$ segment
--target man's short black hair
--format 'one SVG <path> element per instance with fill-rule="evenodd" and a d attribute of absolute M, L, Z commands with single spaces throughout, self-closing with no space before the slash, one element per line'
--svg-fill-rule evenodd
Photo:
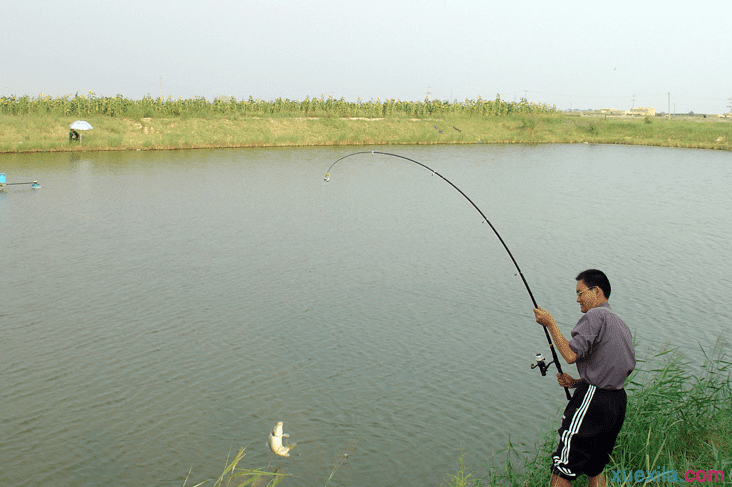
<path fill-rule="evenodd" d="M 603 292 L 606 299 L 610 298 L 611 289 L 611 285 L 606 275 L 602 271 L 595 269 L 587 269 L 576 276 L 576 281 L 583 281 L 588 288 L 599 287 Z"/>

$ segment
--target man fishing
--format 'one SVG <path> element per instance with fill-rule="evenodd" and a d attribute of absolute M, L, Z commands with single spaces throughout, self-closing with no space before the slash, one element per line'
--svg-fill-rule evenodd
<path fill-rule="evenodd" d="M 558 370 L 558 382 L 563 387 L 577 389 L 570 400 L 568 389 L 564 389 L 570 402 L 566 408 L 561 429 L 559 446 L 553 456 L 552 486 L 569 486 L 578 475 L 585 474 L 590 478 L 590 487 L 606 485 L 602 472 L 608 461 L 625 416 L 626 396 L 623 387 L 626 378 L 635 366 L 631 332 L 609 306 L 610 284 L 604 273 L 591 268 L 577 275 L 577 299 L 584 314 L 572 331 L 572 340 L 568 341 L 563 337 L 551 315 L 538 306 L 523 274 L 505 242 L 485 215 L 467 195 L 444 176 L 418 161 L 403 156 L 375 151 L 362 151 L 343 156 L 332 163 L 325 174 L 325 183 L 330 181 L 331 171 L 338 162 L 355 155 L 369 153 L 401 158 L 425 168 L 441 178 L 468 200 L 494 232 L 509 255 L 532 301 L 537 321 L 545 327 L 546 337 L 550 345 L 552 336 L 559 351 L 569 364 L 576 363 L 581 379 L 576 379 L 562 373 L 555 348 L 550 348 Z M 545 363 L 540 370 L 546 372 Z"/>
<path fill-rule="evenodd" d="M 631 331 L 613 311 L 608 302 L 611 291 L 609 280 L 603 272 L 595 269 L 587 269 L 577 276 L 576 295 L 583 314 L 572 331 L 570 341 L 563 336 L 551 314 L 540 308 L 534 309 L 537 322 L 547 328 L 559 352 L 568 364 L 576 363 L 580 379 L 575 379 L 567 374 L 557 374 L 560 386 L 576 389 L 564 413 L 559 433 L 559 444 L 552 457 L 552 486 L 566 487 L 582 473 L 589 477 L 589 487 L 606 486 L 606 480 L 602 473 L 608 461 L 624 421 L 627 398 L 623 388 L 625 380 L 636 364 Z"/>

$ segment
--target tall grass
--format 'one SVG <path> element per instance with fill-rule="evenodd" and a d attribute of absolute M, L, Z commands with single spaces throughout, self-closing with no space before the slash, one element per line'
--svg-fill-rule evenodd
<path fill-rule="evenodd" d="M 677 480 L 683 482 L 686 471 L 722 471 L 728 484 L 732 475 L 732 395 L 731 364 L 720 341 L 706 357 L 703 364 L 696 373 L 691 363 L 675 350 L 659 353 L 646 362 L 639 360 L 639 367 L 626 384 L 629 397 L 625 423 L 616 443 L 610 463 L 604 471 L 608 485 L 618 486 L 637 485 L 630 475 L 639 471 L 644 472 L 641 484 L 665 487 L 677 485 L 670 473 L 675 471 Z M 548 486 L 550 482 L 550 458 L 556 445 L 556 434 L 552 430 L 537 442 L 536 453 L 530 454 L 522 450 L 522 446 L 510 443 L 503 453 L 506 459 L 504 465 L 490 468 L 486 476 L 477 479 L 460 467 L 456 475 L 450 476 L 448 486 L 467 486 L 525 487 Z M 583 486 L 588 484 L 583 476 L 575 485 Z M 657 477 L 649 476 L 648 472 L 659 473 Z"/>
<path fill-rule="evenodd" d="M 156 117 L 275 117 L 279 116 L 292 117 L 413 117 L 417 118 L 450 115 L 460 115 L 495 116 L 555 111 L 553 107 L 543 104 L 530 103 L 525 99 L 515 102 L 503 101 L 498 94 L 495 100 L 485 100 L 443 101 L 426 99 L 422 101 L 404 101 L 392 99 L 351 102 L 324 96 L 294 100 L 279 98 L 270 102 L 250 97 L 246 100 L 237 100 L 231 97 L 219 97 L 212 101 L 199 97 L 191 99 L 154 98 L 147 96 L 139 100 L 132 100 L 119 95 L 112 97 L 99 97 L 91 91 L 86 95 L 68 95 L 54 98 L 43 94 L 35 98 L 26 96 L 18 97 L 0 97 L 0 115 L 28 115 L 41 114 L 67 117 L 72 116 L 86 117 L 99 116 L 137 118 Z"/>
<path fill-rule="evenodd" d="M 288 475 L 277 471 L 267 472 L 261 469 L 239 468 L 238 465 L 245 455 L 245 448 L 242 447 L 237 454 L 227 465 L 219 478 L 215 480 L 208 480 L 197 484 L 192 487 L 200 487 L 210 482 L 215 487 L 231 487 L 262 486 L 273 487 L 280 483 Z M 185 487 L 188 479 L 183 482 Z"/>
<path fill-rule="evenodd" d="M 280 471 L 277 467 L 272 473 L 259 468 L 241 468 L 237 466 L 245 456 L 245 448 L 242 447 L 232 461 L 227 460 L 227 464 L 223 472 L 218 479 L 212 479 L 204 481 L 192 486 L 193 487 L 200 487 L 212 483 L 213 487 L 244 487 L 248 486 L 255 487 L 274 487 L 290 475 Z M 349 459 L 349 452 L 353 452 L 356 448 L 356 441 L 350 440 L 345 445 L 340 452 L 335 458 L 333 467 L 323 486 L 327 487 L 333 479 L 336 474 Z M 183 487 L 187 487 L 188 479 L 186 477 Z"/>

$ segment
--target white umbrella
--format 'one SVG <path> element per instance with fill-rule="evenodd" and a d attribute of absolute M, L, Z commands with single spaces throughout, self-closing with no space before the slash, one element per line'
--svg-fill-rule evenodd
<path fill-rule="evenodd" d="M 78 120 L 73 123 L 70 126 L 71 129 L 84 130 L 89 130 L 93 128 L 88 122 Z"/>
<path fill-rule="evenodd" d="M 89 123 L 85 121 L 78 120 L 76 121 L 70 125 L 70 128 L 76 130 L 89 130 L 93 128 Z M 81 138 L 79 138 L 80 143 L 81 142 Z"/>

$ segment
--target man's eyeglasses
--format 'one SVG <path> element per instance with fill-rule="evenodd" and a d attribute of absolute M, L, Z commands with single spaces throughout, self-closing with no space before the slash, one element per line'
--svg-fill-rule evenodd
<path fill-rule="evenodd" d="M 590 290 L 594 288 L 595 286 L 591 287 L 590 287 L 583 290 L 579 291 L 576 292 L 578 298 L 579 297 L 583 294 L 581 293 L 583 293 Z"/>

